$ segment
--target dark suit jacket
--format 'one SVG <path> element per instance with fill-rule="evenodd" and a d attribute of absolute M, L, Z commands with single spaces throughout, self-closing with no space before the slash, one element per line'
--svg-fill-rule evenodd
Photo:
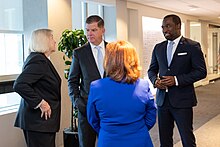
<path fill-rule="evenodd" d="M 61 100 L 61 93 L 60 89 L 61 85 L 61 80 L 59 76 L 54 67 L 50 61 L 44 54 L 40 53 L 32 52 L 27 58 L 24 64 L 22 73 L 19 75 L 14 84 L 14 90 L 22 97 L 19 110 L 16 117 L 15 126 L 25 130 L 33 131 L 46 132 L 55 132 L 59 130 L 60 124 Z M 42 99 L 48 102 L 51 108 L 52 112 L 51 117 L 47 120 L 41 117 L 41 112 L 40 108 L 35 109 Z"/>
<path fill-rule="evenodd" d="M 86 108 L 88 97 L 90 87 L 90 83 L 93 81 L 101 78 L 100 74 L 93 55 L 91 47 L 89 43 L 87 43 L 82 46 L 74 50 L 72 63 L 71 64 L 68 80 L 68 83 L 69 95 L 73 104 L 77 107 L 80 112 L 86 116 Z M 107 43 L 108 42 L 105 42 L 105 47 Z"/>
<path fill-rule="evenodd" d="M 196 95 L 195 94 L 194 87 L 193 83 L 197 81 L 206 77 L 207 73 L 206 66 L 202 51 L 199 43 L 183 37 L 180 40 L 172 59 L 170 66 L 168 68 L 166 49 L 167 51 L 167 45 L 168 41 L 165 41 L 156 45 L 153 51 L 152 56 L 151 63 L 149 68 L 148 73 L 149 78 L 153 84 L 157 78 L 165 75 L 170 76 L 176 76 L 178 82 L 178 86 L 173 86 L 168 88 L 168 93 L 171 105 L 177 108 L 185 108 L 195 106 L 197 103 Z M 162 106 L 165 96 L 165 90 L 157 89 L 156 97 L 156 101 L 158 106 Z"/>

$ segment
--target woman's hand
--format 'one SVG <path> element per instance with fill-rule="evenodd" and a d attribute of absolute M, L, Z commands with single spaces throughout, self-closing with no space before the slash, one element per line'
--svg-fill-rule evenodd
<path fill-rule="evenodd" d="M 42 102 L 40 106 L 41 114 L 41 118 L 44 116 L 46 120 L 51 117 L 51 109 L 49 104 L 44 100 L 42 100 Z"/>

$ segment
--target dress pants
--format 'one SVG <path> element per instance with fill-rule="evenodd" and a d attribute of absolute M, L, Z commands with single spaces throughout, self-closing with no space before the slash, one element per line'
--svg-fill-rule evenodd
<path fill-rule="evenodd" d="M 95 147 L 96 141 L 96 133 L 93 129 L 88 122 L 88 121 L 85 115 L 83 115 L 79 110 L 78 112 L 78 128 L 79 142 L 79 146 L 82 147 Z"/>
<path fill-rule="evenodd" d="M 158 105 L 158 116 L 159 134 L 161 147 L 173 147 L 173 137 L 174 121 L 176 124 L 182 141 L 183 147 L 196 147 L 195 138 L 194 134 L 193 133 L 193 125 L 192 127 L 193 121 L 193 112 L 192 107 L 188 108 L 176 108 L 172 106 L 171 106 L 167 92 L 166 94 L 164 104 L 161 106 L 159 107 Z"/>
<path fill-rule="evenodd" d="M 41 132 L 31 131 L 23 130 L 24 135 L 27 146 L 28 147 L 55 147 L 55 138 L 56 134 L 55 132 L 53 133 Z"/>

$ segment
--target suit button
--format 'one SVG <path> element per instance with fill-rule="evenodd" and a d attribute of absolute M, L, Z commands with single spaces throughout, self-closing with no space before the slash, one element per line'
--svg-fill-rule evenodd
<path fill-rule="evenodd" d="M 170 71 L 170 68 L 168 68 L 168 71 Z"/>

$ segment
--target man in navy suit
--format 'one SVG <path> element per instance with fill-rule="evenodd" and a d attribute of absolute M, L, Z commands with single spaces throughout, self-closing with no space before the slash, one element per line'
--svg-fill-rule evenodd
<path fill-rule="evenodd" d="M 103 69 L 103 63 L 100 65 L 98 57 L 99 51 L 103 58 L 105 52 L 105 47 L 107 43 L 103 39 L 105 31 L 104 24 L 104 20 L 100 17 L 96 15 L 91 15 L 86 20 L 86 32 L 88 43 L 74 50 L 73 59 L 70 70 L 68 81 L 69 95 L 75 107 L 78 108 L 78 129 L 79 141 L 80 147 L 95 147 L 96 137 L 96 133 L 89 124 L 87 119 L 86 112 L 86 108 L 88 97 L 90 87 L 90 83 L 95 80 L 102 78 L 104 76 Z"/>
<path fill-rule="evenodd" d="M 152 55 L 151 63 L 149 68 L 148 73 L 149 78 L 153 84 L 157 89 L 156 97 L 156 101 L 158 108 L 158 112 L 159 134 L 161 147 L 173 147 L 173 135 L 174 121 L 176 124 L 182 140 L 183 147 L 195 147 L 196 145 L 195 137 L 193 133 L 193 111 L 192 107 L 197 105 L 197 101 L 193 83 L 206 77 L 207 73 L 206 66 L 203 54 L 199 43 L 191 40 L 182 36 L 181 35 L 181 22 L 180 18 L 176 15 L 168 15 L 164 17 L 162 24 L 162 30 L 164 35 L 167 40 L 155 45 Z M 171 49 L 169 52 L 169 46 L 171 44 Z"/>

